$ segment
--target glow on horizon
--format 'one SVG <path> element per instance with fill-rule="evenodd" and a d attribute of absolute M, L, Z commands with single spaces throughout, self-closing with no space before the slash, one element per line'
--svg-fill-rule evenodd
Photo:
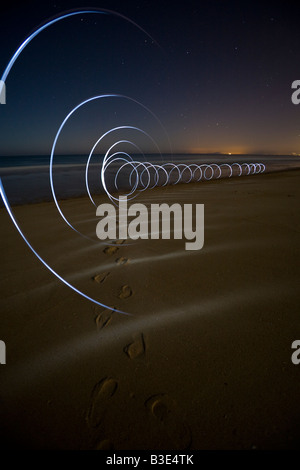
<path fill-rule="evenodd" d="M 296 156 L 300 156 L 300 153 L 296 152 L 288 151 L 277 151 L 257 150 L 249 148 L 250 149 L 242 148 L 237 148 L 233 150 L 225 150 L 215 149 L 204 147 L 205 148 L 198 147 L 194 147 L 185 151 L 179 152 L 174 153 L 193 154 L 218 154 L 223 156 L 246 155 L 279 155 Z"/>
<path fill-rule="evenodd" d="M 193 147 L 188 150 L 187 153 L 194 154 L 212 154 L 216 153 L 224 155 L 241 155 L 246 154 L 244 155 L 251 153 L 244 147 L 233 147 L 229 150 L 225 149 L 220 149 L 216 148 L 216 149 L 212 148 L 202 147 Z"/>

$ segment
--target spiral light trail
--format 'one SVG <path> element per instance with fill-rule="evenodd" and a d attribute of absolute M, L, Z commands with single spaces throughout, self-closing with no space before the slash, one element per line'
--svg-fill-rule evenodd
<path fill-rule="evenodd" d="M 119 133 L 115 142 L 108 145 L 101 166 L 98 171 L 99 190 L 105 192 L 110 200 L 116 205 L 119 199 L 114 194 L 120 192 L 122 184 L 126 183 L 127 199 L 131 200 L 143 191 L 165 186 L 183 183 L 193 183 L 228 177 L 259 174 L 266 170 L 264 163 L 219 163 L 183 163 L 165 162 L 162 154 L 154 138 L 147 131 L 126 123 L 110 129 L 103 133 L 93 146 L 87 158 L 85 169 L 85 188 L 91 204 L 96 205 L 90 186 L 89 176 L 90 164 L 96 149 L 100 143 L 104 145 L 106 136 L 113 138 L 115 133 Z M 110 93 L 91 97 L 78 104 L 70 111 L 62 122 L 54 139 L 50 156 L 49 173 L 51 191 L 54 203 L 63 221 L 78 234 L 88 239 L 72 225 L 63 212 L 56 194 L 53 176 L 53 168 L 56 145 L 63 129 L 70 117 L 84 106 L 96 100 L 111 99 L 125 99 L 140 107 L 156 121 L 166 137 L 170 147 L 170 141 L 162 124 L 155 114 L 144 105 L 133 98 L 122 95 Z M 45 29 L 59 21 L 76 15 L 93 14 L 115 15 L 132 24 L 149 37 L 153 43 L 157 44 L 155 40 L 141 27 L 125 16 L 109 10 L 94 8 L 72 9 L 52 18 L 39 27 L 23 41 L 10 60 L 1 78 L 4 84 L 16 60 L 28 44 Z M 18 232 L 32 252 L 46 268 L 62 282 L 81 296 L 97 305 L 110 309 L 112 308 L 87 295 L 71 284 L 54 270 L 39 254 L 25 236 L 13 212 L 0 177 L 0 194 L 10 217 Z M 145 139 L 150 142 L 160 160 L 159 164 L 152 161 L 147 161 L 141 145 L 134 141 L 134 136 L 130 140 L 127 136 L 120 138 L 120 132 L 129 132 Z M 135 151 L 132 154 L 127 150 L 128 146 Z M 115 308 L 118 313 L 129 314 Z M 112 181 L 109 185 L 108 180 Z"/>

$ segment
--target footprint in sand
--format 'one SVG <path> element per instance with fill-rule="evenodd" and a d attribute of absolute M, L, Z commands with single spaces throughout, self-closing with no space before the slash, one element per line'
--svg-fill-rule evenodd
<path fill-rule="evenodd" d="M 118 384 L 116 380 L 112 378 L 108 377 L 103 379 L 95 385 L 91 395 L 91 403 L 88 411 L 86 416 L 86 420 L 89 426 L 93 427 L 97 427 L 100 423 L 104 416 L 106 411 L 108 408 L 110 403 L 118 388 Z"/>
<path fill-rule="evenodd" d="M 162 439 L 167 447 L 170 445 L 175 449 L 185 449 L 189 447 L 191 443 L 191 432 L 189 427 L 182 418 L 174 400 L 164 393 L 150 397 L 145 403 L 145 407 L 149 410 L 150 414 L 155 420 L 161 433 Z"/>
<path fill-rule="evenodd" d="M 96 446 L 95 450 L 113 450 L 113 444 L 108 439 L 104 439 Z"/>
<path fill-rule="evenodd" d="M 104 282 L 110 274 L 109 272 L 104 272 L 106 273 L 101 273 L 94 276 L 93 279 L 95 281 L 100 284 Z"/>
<path fill-rule="evenodd" d="M 124 257 L 119 257 L 121 258 L 117 258 L 115 262 L 120 265 L 124 265 L 128 263 L 129 261 L 129 259 Z"/>
<path fill-rule="evenodd" d="M 115 246 L 107 246 L 103 251 L 104 253 L 108 255 L 112 255 L 116 253 L 117 252 L 119 248 Z"/>
<path fill-rule="evenodd" d="M 118 239 L 120 240 L 116 240 L 114 243 L 117 245 L 121 245 L 127 240 L 123 239 Z"/>
<path fill-rule="evenodd" d="M 113 307 L 113 310 L 107 309 L 105 309 L 98 314 L 95 319 L 95 322 L 98 330 L 100 330 L 108 325 L 112 319 L 114 311 L 115 311 L 115 307 Z"/>
<path fill-rule="evenodd" d="M 147 400 L 145 404 L 148 409 L 154 417 L 155 416 L 159 421 L 163 422 L 167 420 L 168 416 L 171 412 L 172 408 L 176 407 L 175 406 L 175 402 L 166 395 L 162 394 L 158 394 L 160 395 L 155 395 L 151 397 Z"/>
<path fill-rule="evenodd" d="M 130 286 L 129 285 L 125 285 L 121 287 L 121 290 L 118 296 L 121 299 L 125 299 L 131 297 L 133 294 L 133 292 Z"/>
<path fill-rule="evenodd" d="M 130 359 L 134 359 L 138 357 L 146 355 L 145 354 L 145 350 L 146 350 L 144 338 L 143 334 L 140 334 L 133 342 L 125 346 L 124 351 Z"/>

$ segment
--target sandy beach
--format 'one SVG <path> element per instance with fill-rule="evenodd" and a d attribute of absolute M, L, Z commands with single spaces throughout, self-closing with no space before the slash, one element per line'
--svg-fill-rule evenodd
<path fill-rule="evenodd" d="M 198 449 L 288 449 L 300 447 L 299 367 L 291 363 L 292 342 L 300 338 L 299 305 L 300 250 L 299 245 L 300 221 L 298 203 L 300 195 L 300 171 L 296 170 L 154 189 L 141 194 L 137 202 L 197 203 L 205 205 L 205 238 L 203 250 L 185 252 L 183 240 L 142 240 L 114 244 L 109 247 L 95 238 L 96 221 L 95 212 L 86 198 L 66 199 L 60 203 L 76 229 L 89 233 L 93 240 L 80 237 L 63 223 L 53 203 L 30 204 L 13 208 L 22 229 L 36 250 L 58 273 L 83 292 L 105 304 L 130 314 L 126 315 L 96 305 L 75 293 L 51 274 L 30 251 L 14 227 L 5 208 L 0 209 L 2 259 L 0 278 L 1 320 L 0 337 L 7 347 L 7 365 L 0 365 L 0 386 L 1 445 L 5 448 L 46 449 L 164 449 L 175 450 Z M 98 203 L 106 198 L 100 195 Z"/>

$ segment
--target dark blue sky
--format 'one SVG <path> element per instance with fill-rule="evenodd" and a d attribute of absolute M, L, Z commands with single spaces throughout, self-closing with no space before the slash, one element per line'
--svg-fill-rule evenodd
<path fill-rule="evenodd" d="M 300 77 L 300 10 L 296 2 L 282 2 L 185 1 L 181 3 L 145 1 L 105 1 L 97 2 L 26 2 L 20 5 L 2 7 L 0 23 L 0 76 L 18 46 L 37 26 L 48 18 L 68 9 L 87 5 L 113 10 L 131 19 L 157 41 L 158 45 L 132 23 L 113 15 L 88 14 L 66 19 L 50 27 L 35 38 L 25 49 L 17 60 L 7 79 L 7 105 L 0 105 L 0 155 L 49 154 L 56 132 L 67 113 L 82 101 L 92 96 L 110 93 L 126 95 L 141 103 L 157 116 L 168 134 L 173 152 L 275 153 L 280 154 L 300 153 L 300 107 L 291 103 L 291 83 Z M 88 153 L 99 137 L 110 128 L 121 125 L 131 125 L 143 129 L 156 141 L 162 152 L 170 152 L 170 144 L 163 128 L 146 109 L 129 100 L 113 98 L 94 101 L 77 111 L 68 122 L 58 141 L 57 153 Z M 132 139 L 146 152 L 155 152 L 156 148 L 149 138 L 128 130 L 119 137 Z"/>

